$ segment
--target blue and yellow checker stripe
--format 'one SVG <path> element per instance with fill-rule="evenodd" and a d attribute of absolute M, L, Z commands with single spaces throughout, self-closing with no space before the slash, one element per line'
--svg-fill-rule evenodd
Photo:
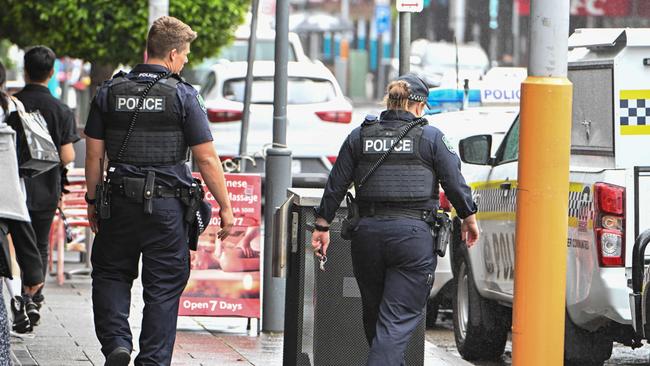
<path fill-rule="evenodd" d="M 620 90 L 619 113 L 620 131 L 621 135 L 650 135 L 650 90 Z"/>

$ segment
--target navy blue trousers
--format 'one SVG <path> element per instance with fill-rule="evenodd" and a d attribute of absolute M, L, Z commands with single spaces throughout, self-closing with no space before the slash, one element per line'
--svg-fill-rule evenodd
<path fill-rule="evenodd" d="M 144 306 L 141 332 L 139 341 L 140 349 L 134 365 L 170 365 L 175 339 L 179 299 L 188 280 L 190 268 L 187 227 L 183 220 L 185 207 L 179 199 L 173 198 L 153 199 L 153 214 L 144 214 L 142 203 L 135 203 L 120 195 L 112 195 L 111 219 L 100 221 L 99 231 L 94 242 L 92 254 L 92 296 L 96 334 L 102 346 L 103 355 L 107 355 L 117 347 L 124 347 L 132 351 L 132 335 L 128 321 L 132 281 L 137 278 L 139 262 L 142 255 L 142 278 Z"/>
<path fill-rule="evenodd" d="M 353 235 L 351 249 L 354 273 L 360 289 L 362 301 L 364 327 L 370 350 L 367 366 L 396 366 L 405 364 L 404 353 L 413 332 L 424 316 L 424 310 L 433 281 L 437 258 L 433 253 L 433 241 L 428 224 L 420 220 L 401 218 L 384 218 L 369 217 L 361 219 L 359 226 Z"/>

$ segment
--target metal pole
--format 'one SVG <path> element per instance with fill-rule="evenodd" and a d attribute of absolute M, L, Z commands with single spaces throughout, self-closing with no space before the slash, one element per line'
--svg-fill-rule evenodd
<path fill-rule="evenodd" d="M 400 12 L 399 17 L 399 75 L 403 75 L 409 72 L 410 68 L 411 40 L 411 12 Z"/>
<path fill-rule="evenodd" d="M 341 15 L 343 20 L 345 21 L 349 21 L 350 9 L 350 5 L 349 1 L 351 0 L 341 0 Z"/>
<path fill-rule="evenodd" d="M 377 61 L 376 82 L 375 89 L 376 99 L 381 99 L 384 95 L 386 86 L 385 75 L 385 69 L 383 60 L 384 48 L 384 33 L 377 33 Z"/>
<path fill-rule="evenodd" d="M 513 320 L 513 365 L 539 366 L 563 364 L 564 344 L 566 261 L 568 226 L 567 218 L 569 186 L 569 171 L 572 95 L 572 85 L 567 78 L 567 65 L 569 18 L 569 0 L 533 0 L 531 6 L 530 47 L 529 76 L 522 85 L 521 116 L 517 197 L 515 267 Z"/>
<path fill-rule="evenodd" d="M 169 14 L 169 0 L 149 0 L 148 5 L 149 3 L 148 10 L 148 28 L 150 28 L 154 21 L 160 17 L 164 16 Z"/>
<path fill-rule="evenodd" d="M 519 67 L 520 63 L 520 28 L 519 5 L 519 0 L 514 0 L 513 3 L 512 26 L 513 46 L 513 66 Z"/>
<path fill-rule="evenodd" d="M 265 165 L 265 223 L 264 246 L 263 300 L 262 315 L 262 330 L 266 332 L 278 332 L 284 330 L 284 306 L 286 281 L 282 278 L 274 278 L 272 272 L 273 250 L 273 230 L 274 226 L 273 219 L 275 211 L 285 200 L 287 188 L 291 186 L 291 152 L 286 147 L 286 124 L 288 65 L 288 28 L 289 0 L 278 0 L 276 4 L 275 67 L 274 90 L 273 141 L 273 147 L 267 150 L 267 157 Z"/>
<path fill-rule="evenodd" d="M 252 14 L 247 56 L 247 71 L 245 83 L 244 103 L 241 127 L 239 151 L 239 155 L 241 156 L 247 153 L 247 141 L 250 117 L 250 107 L 252 90 L 253 76 L 253 67 L 255 58 L 256 44 L 257 21 L 259 5 L 259 0 L 252 0 Z M 240 172 L 244 173 L 246 169 L 246 159 L 240 159 Z"/>
<path fill-rule="evenodd" d="M 449 8 L 449 23 L 450 29 L 454 30 L 454 36 L 457 42 L 461 43 L 461 44 L 465 42 L 465 23 L 466 19 L 465 15 L 466 11 L 466 7 L 465 0 L 451 0 Z"/>
<path fill-rule="evenodd" d="M 489 5 L 489 13 L 490 19 L 489 24 L 490 34 L 489 53 L 490 61 L 493 62 L 497 60 L 498 56 L 498 22 L 499 4 L 499 0 L 490 0 Z"/>

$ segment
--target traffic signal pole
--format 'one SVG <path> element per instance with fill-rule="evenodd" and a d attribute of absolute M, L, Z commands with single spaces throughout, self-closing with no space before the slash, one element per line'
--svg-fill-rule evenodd
<path fill-rule="evenodd" d="M 567 249 L 570 140 L 572 97 L 572 85 L 567 78 L 567 63 L 569 20 L 569 0 L 531 0 L 531 11 L 529 76 L 522 86 L 516 225 L 516 252 L 513 321 L 513 366 L 563 365 L 565 306 L 566 264 Z"/>

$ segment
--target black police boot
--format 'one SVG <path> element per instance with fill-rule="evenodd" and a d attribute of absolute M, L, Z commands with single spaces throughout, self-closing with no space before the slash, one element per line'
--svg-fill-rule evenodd
<path fill-rule="evenodd" d="M 31 323 L 29 318 L 26 313 L 25 304 L 21 296 L 16 296 L 10 300 L 10 304 L 11 312 L 12 310 L 13 319 L 12 330 L 18 333 L 27 333 L 32 331 L 33 327 Z"/>
<path fill-rule="evenodd" d="M 104 366 L 128 366 L 130 361 L 130 352 L 124 347 L 119 347 L 115 349 L 107 356 L 106 361 Z"/>
<path fill-rule="evenodd" d="M 35 303 L 31 297 L 27 296 L 24 297 L 25 311 L 33 328 L 38 325 L 40 320 L 40 310 L 39 312 L 40 307 Z"/>

